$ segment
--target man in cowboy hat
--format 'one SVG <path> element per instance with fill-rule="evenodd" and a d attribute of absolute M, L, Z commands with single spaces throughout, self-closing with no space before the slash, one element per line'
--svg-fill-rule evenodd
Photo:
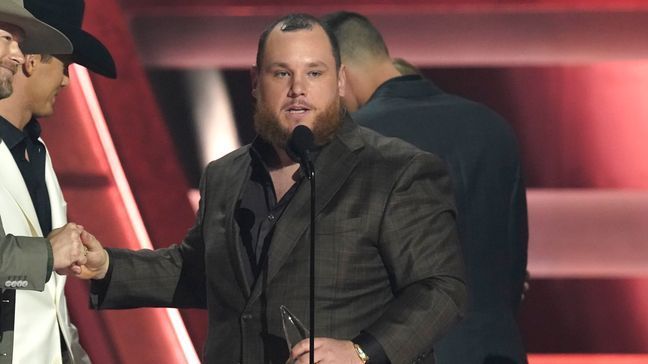
<path fill-rule="evenodd" d="M 0 162 L 3 166 L 0 181 L 0 189 L 13 190 L 13 194 L 0 197 L 17 199 L 21 203 L 3 204 L 0 210 L 7 231 L 19 235 L 46 236 L 54 228 L 64 225 L 63 229 L 54 230 L 51 247 L 42 238 L 34 244 L 29 244 L 29 250 L 13 251 L 9 253 L 18 256 L 20 271 L 1 268 L 0 272 L 17 277 L 29 285 L 24 289 L 8 289 L 3 293 L 0 318 L 3 334 L 0 340 L 0 348 L 7 356 L 0 356 L 0 363 L 7 361 L 33 363 L 56 362 L 89 363 L 89 358 L 79 343 L 76 329 L 70 322 L 64 294 L 65 277 L 51 271 L 59 272 L 72 265 L 82 263 L 85 259 L 79 238 L 83 228 L 74 224 L 66 224 L 65 203 L 46 148 L 39 136 L 41 130 L 35 118 L 53 114 L 55 98 L 60 89 L 68 85 L 68 65 L 75 62 L 106 76 L 115 77 L 115 67 L 112 58 L 104 46 L 92 36 L 81 29 L 84 6 L 83 0 L 25 0 L 24 5 L 36 17 L 60 30 L 74 44 L 74 52 L 36 47 L 30 48 L 14 66 L 13 94 L 0 102 L 0 135 L 4 142 L 0 149 Z M 55 245 L 62 230 L 75 237 L 77 244 L 66 244 L 67 250 Z M 57 258 L 60 249 L 68 259 Z"/>
<path fill-rule="evenodd" d="M 72 52 L 72 45 L 64 34 L 52 27 L 37 19 L 24 8 L 22 1 L 18 0 L 2 0 L 0 4 L 0 28 L 2 39 L 0 46 L 0 66 L 7 69 L 0 73 L 0 99 L 7 97 L 11 94 L 11 82 L 15 66 L 23 62 L 23 52 L 42 52 L 52 54 L 68 54 Z"/>

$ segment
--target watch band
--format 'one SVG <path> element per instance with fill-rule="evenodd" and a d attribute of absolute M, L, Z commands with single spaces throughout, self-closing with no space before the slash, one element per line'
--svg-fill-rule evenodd
<path fill-rule="evenodd" d="M 362 362 L 364 364 L 369 363 L 367 362 L 371 359 L 369 357 L 362 349 L 358 344 L 354 343 L 353 345 L 355 349 L 358 356 Z"/>

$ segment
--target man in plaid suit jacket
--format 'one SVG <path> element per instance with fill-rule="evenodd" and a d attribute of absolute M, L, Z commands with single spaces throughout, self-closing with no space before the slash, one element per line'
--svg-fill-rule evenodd
<path fill-rule="evenodd" d="M 92 303 L 96 308 L 125 308 L 149 306 L 206 307 L 209 312 L 209 331 L 203 359 L 210 363 L 285 363 L 289 355 L 299 363 L 308 363 L 308 339 L 298 343 L 289 351 L 283 336 L 279 306 L 285 305 L 308 326 L 310 184 L 300 175 L 299 166 L 287 155 L 285 144 L 296 125 L 305 125 L 314 131 L 316 146 L 314 168 L 317 174 L 316 237 L 316 322 L 315 361 L 321 363 L 431 363 L 431 345 L 461 316 L 465 299 L 462 262 L 455 224 L 455 213 L 449 179 L 441 160 L 398 139 L 387 138 L 356 125 L 339 106 L 346 79 L 335 41 L 317 19 L 305 14 L 292 14 L 277 21 L 262 34 L 253 75 L 256 103 L 255 126 L 259 136 L 255 141 L 208 165 L 201 182 L 201 201 L 195 225 L 181 244 L 153 251 L 104 250 L 94 238 L 85 233 L 82 237 L 90 250 L 82 278 L 93 278 Z"/>

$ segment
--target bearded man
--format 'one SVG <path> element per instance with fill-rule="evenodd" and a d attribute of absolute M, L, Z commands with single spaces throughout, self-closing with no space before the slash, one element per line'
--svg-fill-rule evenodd
<path fill-rule="evenodd" d="M 201 182 L 201 200 L 196 223 L 181 244 L 153 251 L 104 250 L 95 238 L 82 236 L 89 250 L 81 278 L 93 278 L 91 301 L 97 308 L 124 308 L 148 306 L 205 307 L 209 310 L 209 331 L 203 360 L 208 363 L 285 363 L 289 357 L 299 363 L 309 362 L 308 339 L 297 343 L 290 351 L 283 336 L 280 306 L 285 305 L 308 326 L 309 288 L 309 210 L 310 183 L 306 183 L 297 163 L 286 153 L 286 142 L 296 126 L 303 125 L 314 131 L 316 144 L 314 167 L 318 177 L 316 215 L 316 335 L 314 357 L 317 363 L 386 363 L 429 362 L 431 356 L 426 357 L 433 343 L 460 317 L 466 296 L 462 275 L 463 268 L 455 225 L 455 211 L 448 177 L 441 160 L 397 139 L 389 139 L 356 125 L 339 106 L 346 80 L 336 41 L 315 17 L 297 13 L 277 20 L 261 35 L 253 77 L 253 93 L 258 101 L 254 124 L 259 135 L 253 142 L 208 165 Z"/>

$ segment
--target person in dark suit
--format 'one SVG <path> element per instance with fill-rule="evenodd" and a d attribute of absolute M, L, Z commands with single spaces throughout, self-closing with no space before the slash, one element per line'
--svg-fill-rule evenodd
<path fill-rule="evenodd" d="M 322 20 L 332 28 L 340 45 L 341 55 L 347 74 L 347 88 L 344 98 L 345 104 L 357 122 L 384 135 L 403 139 L 426 151 L 439 155 L 448 165 L 454 188 L 458 210 L 459 233 L 466 265 L 469 302 L 466 318 L 435 345 L 435 354 L 439 364 L 526 363 L 526 357 L 515 316 L 521 298 L 527 258 L 527 233 L 526 200 L 516 139 L 511 129 L 501 117 L 483 105 L 445 93 L 428 80 L 413 72 L 404 76 L 396 69 L 381 35 L 366 17 L 356 13 L 340 12 L 324 16 Z"/>
<path fill-rule="evenodd" d="M 286 143 L 296 125 L 304 125 L 313 130 L 317 147 L 314 165 L 317 174 L 316 287 L 315 362 L 324 363 L 375 363 L 431 363 L 432 357 L 427 355 L 432 346 L 462 314 L 465 297 L 462 260 L 456 231 L 454 204 L 447 173 L 439 159 L 397 139 L 386 138 L 357 125 L 340 109 L 345 79 L 335 41 L 315 17 L 297 13 L 277 20 L 261 35 L 253 77 L 256 100 L 255 126 L 259 136 L 251 143 L 208 165 L 200 184 L 201 198 L 196 222 L 181 244 L 153 251 L 104 250 L 96 239 L 83 236 L 90 252 L 81 278 L 94 278 L 91 297 L 94 308 L 125 308 L 149 306 L 207 307 L 209 318 L 209 331 L 203 359 L 209 363 L 285 363 L 289 356 L 298 363 L 308 363 L 308 339 L 297 343 L 289 353 L 283 334 L 280 306 L 285 305 L 309 327 L 309 214 L 310 186 L 286 151 Z"/>

